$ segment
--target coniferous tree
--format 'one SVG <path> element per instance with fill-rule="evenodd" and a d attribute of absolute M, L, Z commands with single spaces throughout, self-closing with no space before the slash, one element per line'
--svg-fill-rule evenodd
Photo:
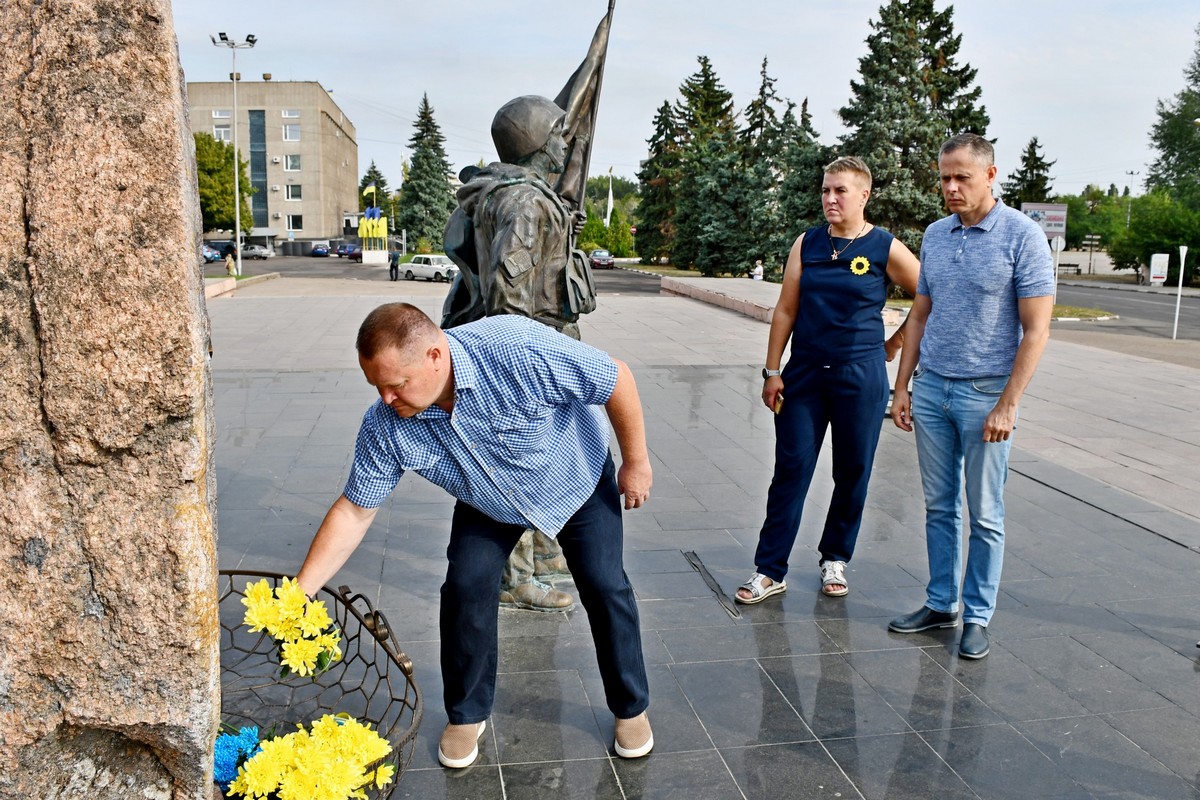
<path fill-rule="evenodd" d="M 1167 190 L 1188 208 L 1200 211 L 1200 131 L 1193 122 L 1200 117 L 1200 24 L 1196 30 L 1197 39 L 1195 52 L 1184 71 L 1186 86 L 1170 100 L 1159 100 L 1157 104 L 1157 118 L 1150 132 L 1151 142 L 1158 156 L 1149 167 L 1146 183 L 1148 188 Z"/>
<path fill-rule="evenodd" d="M 931 0 L 891 0 L 880 9 L 878 20 L 871 20 L 872 34 L 867 37 L 868 54 L 860 59 L 860 81 L 851 81 L 852 101 L 838 112 L 850 131 L 842 140 L 842 154 L 861 156 L 872 170 L 875 188 L 868 216 L 916 250 L 925 227 L 942 213 L 937 166 L 937 150 L 949 135 L 970 131 L 985 135 L 989 117 L 978 103 L 979 89 L 970 87 L 976 70 L 955 63 L 962 36 L 952 35 L 952 6 L 937 14 Z"/>
<path fill-rule="evenodd" d="M 760 86 L 757 94 L 743 112 L 744 125 L 738 133 L 747 192 L 743 196 L 743 206 L 736 210 L 745 230 L 746 262 L 748 266 L 760 258 L 770 266 L 777 260 L 780 236 L 787 223 L 782 216 L 782 184 L 786 174 L 784 159 L 785 147 L 796 132 L 794 103 L 780 99 L 775 89 L 775 80 L 768 75 L 768 60 L 764 57 L 760 71 Z M 777 110 L 777 106 L 783 106 L 782 115 Z"/>
<path fill-rule="evenodd" d="M 407 231 L 408 241 L 415 241 L 424 238 L 440 248 L 449 217 L 457 202 L 449 182 L 450 166 L 445 150 L 444 141 L 427 96 L 423 96 L 414 125 L 414 132 L 408 143 L 412 156 L 396 211 L 396 227 Z"/>
<path fill-rule="evenodd" d="M 652 263 L 671 256 L 675 238 L 676 199 L 682 161 L 682 132 L 669 102 L 665 100 L 657 111 L 654 121 L 654 133 L 648 141 L 649 154 L 637 175 L 640 186 L 641 200 L 638 209 L 638 230 L 636 236 L 636 247 L 643 263 Z"/>
<path fill-rule="evenodd" d="M 681 178 L 675 204 L 675 241 L 670 255 L 676 266 L 718 269 L 720 258 L 705 249 L 711 243 L 722 249 L 730 242 L 743 236 L 736 224 L 741 221 L 736 207 L 742 200 L 739 193 L 714 191 L 715 187 L 726 186 L 732 190 L 735 176 L 740 182 L 741 157 L 736 135 L 736 125 L 732 94 L 722 86 L 707 56 L 698 56 L 700 68 L 680 86 L 681 99 L 675 105 L 674 114 L 682 136 Z"/>
<path fill-rule="evenodd" d="M 1008 205 L 1019 210 L 1021 203 L 1043 203 L 1049 200 L 1051 193 L 1051 178 L 1049 171 L 1056 161 L 1047 162 L 1040 151 L 1040 145 L 1036 136 L 1030 140 L 1022 153 L 1020 166 L 1010 174 L 1001 186 L 1003 202 Z"/>
<path fill-rule="evenodd" d="M 779 189 L 779 215 L 781 223 L 774 245 L 772 258 L 766 262 L 768 266 L 782 270 L 795 239 L 806 230 L 824 222 L 820 193 L 824 166 L 834 158 L 832 149 L 820 143 L 818 134 L 813 127 L 805 98 L 800 107 L 800 116 L 798 121 L 790 108 L 784 118 L 784 145 L 780 159 L 783 176 Z"/>
<path fill-rule="evenodd" d="M 707 56 L 698 56 L 700 69 L 686 80 L 680 87 L 681 99 L 675 105 L 675 115 L 687 141 L 706 138 L 719 132 L 732 132 L 735 126 L 732 94 L 722 86 Z"/>

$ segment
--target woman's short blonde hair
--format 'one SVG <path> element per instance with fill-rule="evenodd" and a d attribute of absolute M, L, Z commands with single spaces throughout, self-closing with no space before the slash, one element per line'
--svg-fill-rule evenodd
<path fill-rule="evenodd" d="M 872 175 L 868 166 L 861 158 L 854 156 L 845 156 L 837 158 L 824 167 L 824 173 L 829 174 L 851 172 L 861 176 L 868 190 L 872 185 Z"/>

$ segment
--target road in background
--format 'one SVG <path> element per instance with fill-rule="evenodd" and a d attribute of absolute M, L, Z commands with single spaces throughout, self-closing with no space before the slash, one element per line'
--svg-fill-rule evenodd
<path fill-rule="evenodd" d="M 1176 292 L 1164 289 L 1149 291 L 1097 288 L 1060 284 L 1057 299 L 1058 304 L 1104 309 L 1118 315 L 1120 319 L 1086 323 L 1108 333 L 1170 339 L 1175 318 Z M 1180 302 L 1178 336 L 1180 340 L 1200 341 L 1200 297 L 1185 295 Z"/>

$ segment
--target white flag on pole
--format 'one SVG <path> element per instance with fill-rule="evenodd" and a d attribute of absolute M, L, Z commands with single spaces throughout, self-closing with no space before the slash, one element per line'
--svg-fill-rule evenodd
<path fill-rule="evenodd" d="M 605 220 L 605 227 L 608 228 L 611 217 L 613 206 L 612 177 L 612 169 L 610 166 L 609 175 L 609 180 L 608 195 L 607 208 Z"/>

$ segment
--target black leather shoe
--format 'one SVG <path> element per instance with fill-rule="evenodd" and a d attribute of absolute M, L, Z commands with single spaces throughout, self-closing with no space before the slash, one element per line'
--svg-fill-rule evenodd
<path fill-rule="evenodd" d="M 936 628 L 956 627 L 958 620 L 957 613 L 939 612 L 924 606 L 917 611 L 910 614 L 893 619 L 888 626 L 889 630 L 900 633 L 913 633 Z"/>
<path fill-rule="evenodd" d="M 981 659 L 988 655 L 990 648 L 989 639 L 986 626 L 976 623 L 964 623 L 963 632 L 960 642 L 959 651 L 961 657 L 969 659 Z"/>

